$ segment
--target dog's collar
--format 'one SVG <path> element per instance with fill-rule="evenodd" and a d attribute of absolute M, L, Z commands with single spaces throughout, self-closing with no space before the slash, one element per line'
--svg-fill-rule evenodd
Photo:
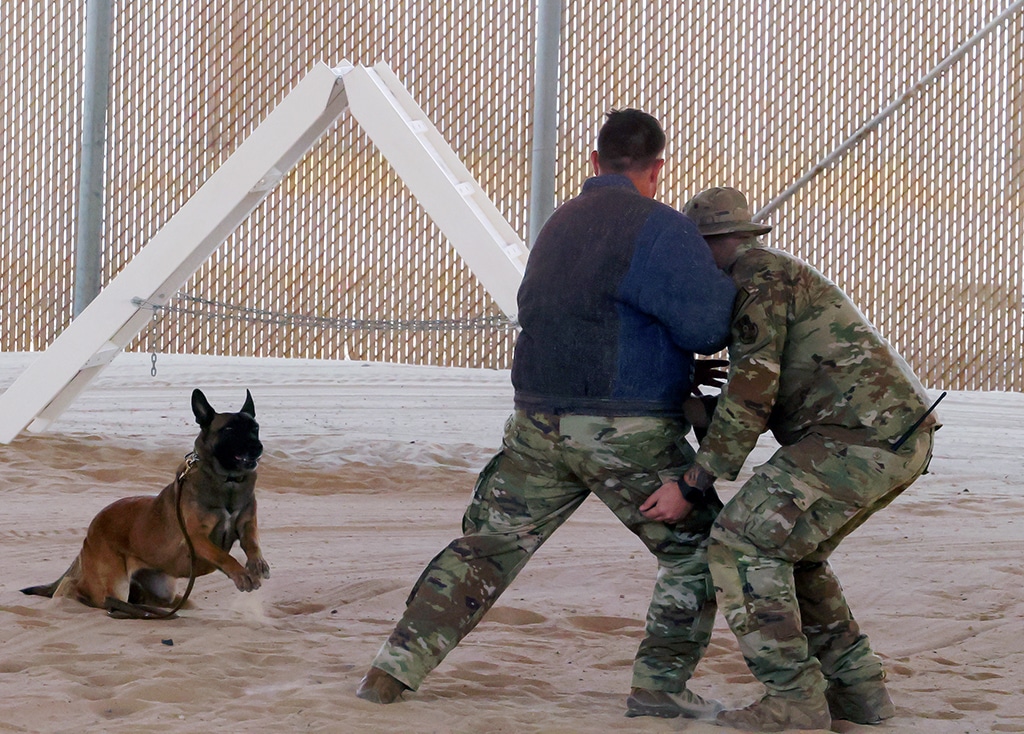
<path fill-rule="evenodd" d="M 192 469 L 201 462 L 201 458 L 196 451 L 192 451 L 185 456 L 185 465 L 176 477 L 176 481 L 181 482 Z M 227 473 L 223 474 L 225 481 L 239 483 L 245 480 L 246 476 L 252 471 L 250 470 L 238 475 Z"/>

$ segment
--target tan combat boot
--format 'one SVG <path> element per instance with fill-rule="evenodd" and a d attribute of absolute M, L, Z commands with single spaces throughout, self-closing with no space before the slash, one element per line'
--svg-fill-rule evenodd
<path fill-rule="evenodd" d="M 400 699 L 405 690 L 409 690 L 409 687 L 386 672 L 372 666 L 366 675 L 362 679 L 356 692 L 356 697 L 372 702 L 382 704 L 390 704 Z"/>
<path fill-rule="evenodd" d="M 679 693 L 672 693 L 641 688 L 633 688 L 627 700 L 627 717 L 651 716 L 663 718 L 675 718 L 681 716 L 688 719 L 713 719 L 724 708 L 719 702 L 704 698 L 686 689 Z"/>
<path fill-rule="evenodd" d="M 832 719 L 849 721 L 854 723 L 872 725 L 893 717 L 896 712 L 894 704 L 882 680 L 877 679 L 846 686 L 831 681 L 825 693 Z"/>
<path fill-rule="evenodd" d="M 717 723 L 745 731 L 762 732 L 777 732 L 787 730 L 801 730 L 830 729 L 831 719 L 827 702 L 823 694 L 809 698 L 797 699 L 783 698 L 779 696 L 766 695 L 756 702 L 742 709 L 724 711 L 718 714 Z"/>

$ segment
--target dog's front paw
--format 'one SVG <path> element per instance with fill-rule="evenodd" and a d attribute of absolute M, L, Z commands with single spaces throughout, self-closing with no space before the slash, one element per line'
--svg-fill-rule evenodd
<path fill-rule="evenodd" d="M 260 578 L 256 575 L 248 571 L 243 571 L 231 577 L 237 588 L 237 589 L 244 592 L 248 592 L 256 590 L 260 588 L 261 584 Z"/>
<path fill-rule="evenodd" d="M 270 567 L 266 560 L 261 555 L 247 560 L 246 568 L 250 576 L 257 578 L 270 578 Z"/>

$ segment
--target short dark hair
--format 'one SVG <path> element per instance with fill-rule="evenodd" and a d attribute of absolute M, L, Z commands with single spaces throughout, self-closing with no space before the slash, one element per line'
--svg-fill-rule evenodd
<path fill-rule="evenodd" d="M 666 137 L 660 123 L 652 116 L 639 110 L 627 108 L 620 110 L 612 110 L 606 114 L 606 119 L 599 132 L 597 146 L 598 162 L 602 172 L 621 173 L 648 169 L 659 158 L 665 149 Z"/>

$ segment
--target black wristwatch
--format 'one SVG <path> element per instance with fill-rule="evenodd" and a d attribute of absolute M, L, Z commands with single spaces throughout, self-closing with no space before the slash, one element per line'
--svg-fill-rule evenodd
<path fill-rule="evenodd" d="M 684 478 L 678 478 L 677 483 L 682 495 L 685 500 L 692 505 L 697 506 L 701 506 L 707 502 L 707 492 L 691 485 L 685 482 Z"/>

